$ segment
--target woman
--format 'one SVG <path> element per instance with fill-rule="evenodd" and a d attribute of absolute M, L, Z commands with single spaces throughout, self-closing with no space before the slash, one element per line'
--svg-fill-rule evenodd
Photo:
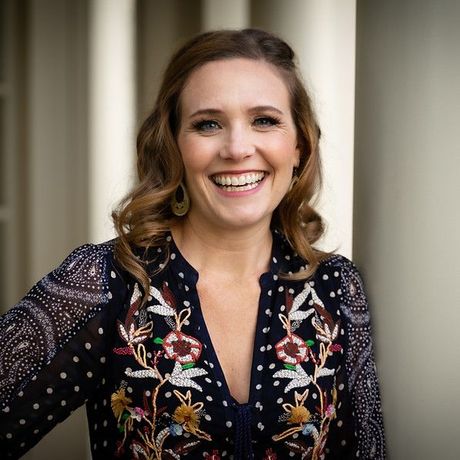
<path fill-rule="evenodd" d="M 310 205 L 320 179 L 318 148 L 319 131 L 309 100 L 297 72 L 292 49 L 276 36 L 257 30 L 207 32 L 191 40 L 171 58 L 154 109 L 138 135 L 138 170 L 140 182 L 113 217 L 120 237 L 109 243 L 79 247 L 3 318 L 1 330 L 2 451 L 14 458 L 26 451 L 73 409 L 86 401 L 93 458 L 186 459 L 260 459 L 385 458 L 380 402 L 373 360 L 368 312 L 359 275 L 351 262 L 340 256 L 325 254 L 311 247 L 323 232 L 321 218 Z"/>

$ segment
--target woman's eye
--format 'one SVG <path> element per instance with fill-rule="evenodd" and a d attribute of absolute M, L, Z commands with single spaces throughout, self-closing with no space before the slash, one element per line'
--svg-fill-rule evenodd
<path fill-rule="evenodd" d="M 207 132 L 214 131 L 220 128 L 220 126 L 218 122 L 214 120 L 201 120 L 196 122 L 195 123 L 194 121 L 193 126 L 195 130 L 203 132 Z"/>
<path fill-rule="evenodd" d="M 254 120 L 253 124 L 259 127 L 268 127 L 275 126 L 279 124 L 279 120 L 273 117 L 259 117 Z"/>

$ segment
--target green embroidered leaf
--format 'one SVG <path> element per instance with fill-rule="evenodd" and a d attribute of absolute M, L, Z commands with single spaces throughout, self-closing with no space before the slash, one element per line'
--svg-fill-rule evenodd
<path fill-rule="evenodd" d="M 285 362 L 284 367 L 287 369 L 292 370 L 296 370 L 296 366 L 290 364 L 286 364 Z"/>
<path fill-rule="evenodd" d="M 130 413 L 126 411 L 125 411 L 122 416 L 121 419 L 124 421 L 128 418 L 130 417 Z"/>
<path fill-rule="evenodd" d="M 182 365 L 182 369 L 184 370 L 194 367 L 195 364 L 193 363 L 187 363 L 189 364 Z"/>
<path fill-rule="evenodd" d="M 156 344 L 163 344 L 163 339 L 159 337 L 157 337 L 152 341 Z"/>
<path fill-rule="evenodd" d="M 314 341 L 312 340 L 307 340 L 305 343 L 310 347 L 314 345 Z"/>

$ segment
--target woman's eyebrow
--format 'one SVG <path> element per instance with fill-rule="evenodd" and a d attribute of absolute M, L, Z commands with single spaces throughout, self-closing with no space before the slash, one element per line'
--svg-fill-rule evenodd
<path fill-rule="evenodd" d="M 263 105 L 259 106 L 251 107 L 250 112 L 259 112 L 270 111 L 275 112 L 281 115 L 283 115 L 283 111 L 273 106 L 269 105 Z"/>
<path fill-rule="evenodd" d="M 249 112 L 251 113 L 267 111 L 271 111 L 283 115 L 283 112 L 279 109 L 273 106 L 269 105 L 262 105 L 258 106 L 250 107 Z M 222 114 L 224 112 L 218 109 L 212 108 L 207 108 L 203 109 L 200 109 L 194 112 L 190 116 L 191 118 L 200 115 L 206 115 L 210 116 Z"/>
<path fill-rule="evenodd" d="M 223 111 L 218 109 L 208 108 L 204 108 L 206 109 L 201 109 L 194 112 L 190 115 L 190 117 L 194 117 L 198 115 L 217 115 L 223 113 Z"/>

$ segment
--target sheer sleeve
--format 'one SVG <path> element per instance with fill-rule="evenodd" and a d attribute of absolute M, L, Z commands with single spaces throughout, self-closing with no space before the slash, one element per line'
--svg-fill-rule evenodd
<path fill-rule="evenodd" d="M 344 364 L 337 374 L 337 385 L 339 392 L 339 401 L 335 423 L 331 427 L 331 436 L 332 442 L 329 450 L 332 458 L 349 459 L 356 458 L 382 460 L 386 458 L 383 421 L 379 388 L 374 358 L 369 309 L 361 277 L 355 266 L 348 259 L 340 258 L 340 308 L 344 338 Z"/>
<path fill-rule="evenodd" d="M 108 340 L 109 326 L 124 303 L 126 295 L 126 285 L 113 263 L 113 248 L 110 244 L 86 245 L 77 249 L 55 270 L 38 282 L 17 305 L 0 318 L 0 441 L 2 458 L 18 458 L 35 444 L 58 423 L 63 420 L 76 408 L 85 402 L 100 384 L 104 370 Z"/>

